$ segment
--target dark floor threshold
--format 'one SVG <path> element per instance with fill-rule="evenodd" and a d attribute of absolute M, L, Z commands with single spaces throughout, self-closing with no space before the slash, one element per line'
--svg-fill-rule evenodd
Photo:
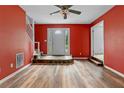
<path fill-rule="evenodd" d="M 103 66 L 103 61 L 98 59 L 94 57 L 90 57 L 89 60 L 91 62 L 99 66 Z"/>
<path fill-rule="evenodd" d="M 92 59 L 93 59 L 102 63 L 103 63 L 103 60 L 101 60 L 95 57 L 92 57 Z"/>

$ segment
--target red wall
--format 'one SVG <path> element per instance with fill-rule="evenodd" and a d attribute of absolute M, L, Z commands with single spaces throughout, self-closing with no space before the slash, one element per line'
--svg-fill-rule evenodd
<path fill-rule="evenodd" d="M 44 25 L 40 24 L 36 24 L 35 27 L 35 37 L 36 41 L 39 41 L 41 45 L 40 49 L 45 53 L 47 53 L 47 43 L 43 41 L 46 40 L 47 40 L 47 28 L 70 28 L 70 50 L 71 54 L 75 57 L 89 57 L 90 45 L 90 25 L 74 24 L 42 24 Z M 80 56 L 80 51 L 83 54 L 81 55 Z"/>
<path fill-rule="evenodd" d="M 24 52 L 25 60 L 23 61 L 25 61 L 24 65 L 25 65 L 29 64 L 31 59 L 32 53 L 32 43 L 29 37 L 26 32 L 26 21 L 25 12 L 18 6 L 0 6 L 0 45 L 1 43 L 0 48 L 0 69 L 1 67 L 0 74 L 0 79 L 1 79 L 14 72 L 17 70 L 16 67 L 16 53 L 20 52 Z M 14 67 L 12 68 L 10 68 L 10 64 L 13 63 L 14 65 Z"/>
<path fill-rule="evenodd" d="M 124 9 L 124 6 L 116 6 L 113 8 L 108 12 L 102 16 L 92 23 L 93 26 L 95 24 L 102 20 L 104 20 L 105 24 L 105 28 L 104 28 L 105 30 L 104 35 L 105 41 L 104 39 L 105 46 L 104 44 L 105 48 L 105 65 L 106 65 L 124 74 L 124 45 L 123 47 L 124 43 L 124 11 L 123 13 Z"/>

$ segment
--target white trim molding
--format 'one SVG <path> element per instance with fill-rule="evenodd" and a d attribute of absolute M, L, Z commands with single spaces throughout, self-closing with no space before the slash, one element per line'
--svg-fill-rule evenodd
<path fill-rule="evenodd" d="M 124 78 L 124 74 L 116 70 L 115 70 L 112 68 L 105 65 L 103 66 L 107 69 L 120 76 L 123 78 Z"/>
<path fill-rule="evenodd" d="M 85 59 L 85 60 L 90 58 L 86 57 L 74 57 L 72 58 L 76 60 L 77 59 L 81 60 L 79 59 Z"/>
<path fill-rule="evenodd" d="M 0 79 L 0 84 L 4 83 L 6 81 L 14 76 L 25 69 L 31 65 L 31 63 L 25 66 L 13 73 L 6 77 L 1 80 Z"/>

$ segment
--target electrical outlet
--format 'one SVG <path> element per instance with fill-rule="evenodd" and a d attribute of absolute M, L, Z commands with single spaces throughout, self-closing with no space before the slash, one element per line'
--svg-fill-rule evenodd
<path fill-rule="evenodd" d="M 13 64 L 12 62 L 10 65 L 10 66 L 12 69 L 14 65 Z"/>
<path fill-rule="evenodd" d="M 81 51 L 80 54 L 81 55 L 82 55 Z"/>

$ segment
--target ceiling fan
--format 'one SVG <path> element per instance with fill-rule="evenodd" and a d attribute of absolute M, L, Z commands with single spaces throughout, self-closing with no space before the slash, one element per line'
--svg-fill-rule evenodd
<path fill-rule="evenodd" d="M 81 11 L 76 11 L 78 10 L 69 9 L 73 6 L 71 5 L 54 5 L 59 8 L 60 8 L 60 10 L 50 13 L 50 15 L 57 14 L 55 13 L 59 13 L 64 17 L 62 18 L 67 19 L 68 12 L 69 13 L 73 13 L 79 15 L 81 14 Z"/>

